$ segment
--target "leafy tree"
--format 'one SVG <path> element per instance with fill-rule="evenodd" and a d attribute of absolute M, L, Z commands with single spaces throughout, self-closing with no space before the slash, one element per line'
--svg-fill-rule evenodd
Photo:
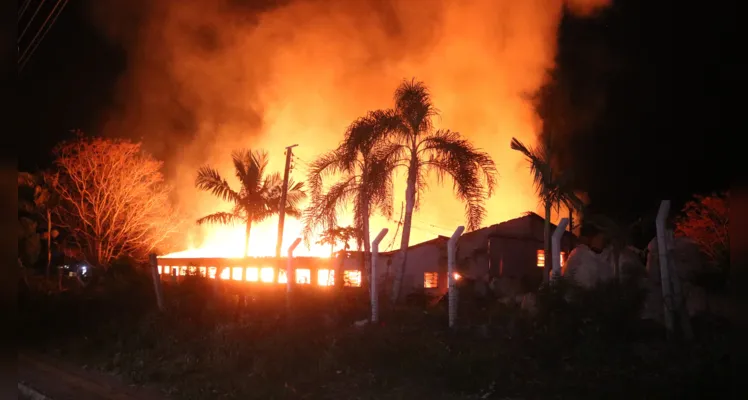
<path fill-rule="evenodd" d="M 80 131 L 76 140 L 62 143 L 55 148 L 55 171 L 49 175 L 49 186 L 59 198 L 60 203 L 54 211 L 61 226 L 72 235 L 89 261 L 106 269 L 113 259 L 128 255 L 140 260 L 146 259 L 148 254 L 164 242 L 178 228 L 180 221 L 169 200 L 170 187 L 165 184 L 161 171 L 162 163 L 142 150 L 141 144 L 123 140 L 86 137 Z"/>
<path fill-rule="evenodd" d="M 351 226 L 343 227 L 331 226 L 323 231 L 317 244 L 329 244 L 331 247 L 331 254 L 334 253 L 334 248 L 338 243 L 342 243 L 344 246 L 344 250 L 349 250 L 350 246 L 350 241 L 355 239 L 360 244 L 360 232 L 355 228 Z"/>
<path fill-rule="evenodd" d="M 231 211 L 209 214 L 197 220 L 198 224 L 212 223 L 223 224 L 230 224 L 241 223 L 245 224 L 246 231 L 244 255 L 249 256 L 249 242 L 252 225 L 263 221 L 279 213 L 283 179 L 278 172 L 266 175 L 268 160 L 267 151 L 254 151 L 246 149 L 232 152 L 232 159 L 236 176 L 240 184 L 239 190 L 232 189 L 226 180 L 213 168 L 206 166 L 199 168 L 195 184 L 198 189 L 209 192 L 219 198 L 232 204 Z M 290 216 L 298 218 L 301 214 L 298 207 L 299 203 L 306 198 L 306 193 L 303 189 L 303 182 L 296 183 L 289 179 L 285 208 L 285 213 Z"/>
<path fill-rule="evenodd" d="M 19 207 L 24 207 L 24 212 L 28 215 L 33 215 L 38 225 L 39 219 L 46 224 L 46 231 L 41 237 L 47 241 L 47 262 L 45 274 L 46 278 L 50 279 L 52 240 L 60 233 L 52 228 L 52 214 L 55 208 L 59 203 L 59 198 L 50 186 L 50 175 L 47 173 L 40 173 L 34 174 L 26 172 L 20 172 L 18 177 L 19 181 Z"/>
<path fill-rule="evenodd" d="M 394 93 L 394 108 L 375 111 L 368 114 L 378 128 L 371 131 L 354 132 L 348 139 L 352 143 L 375 141 L 385 143 L 388 153 L 389 171 L 404 167 L 407 174 L 405 198 L 405 210 L 401 243 L 392 295 L 392 302 L 398 301 L 407 262 L 407 254 L 414 211 L 418 208 L 421 197 L 427 188 L 426 179 L 430 173 L 435 173 L 440 183 L 447 177 L 453 181 L 456 196 L 464 202 L 468 230 L 478 229 L 485 215 L 484 200 L 493 193 L 497 177 L 495 164 L 488 154 L 481 151 L 457 132 L 434 128 L 433 120 L 438 114 L 426 84 L 415 79 L 401 83 Z"/>
<path fill-rule="evenodd" d="M 705 256 L 709 267 L 717 267 L 726 270 L 729 266 L 729 192 L 724 192 L 707 196 L 696 195 L 693 200 L 686 203 L 682 210 L 682 215 L 676 220 L 675 231 L 677 235 L 684 236 L 694 241 Z"/>
<path fill-rule="evenodd" d="M 515 138 L 511 142 L 511 148 L 523 154 L 529 163 L 536 191 L 545 210 L 544 227 L 544 253 L 550 261 L 551 247 L 551 232 L 550 227 L 551 212 L 554 207 L 558 209 L 562 205 L 579 210 L 583 207 L 583 203 L 576 195 L 571 185 L 571 177 L 569 171 L 561 171 L 555 168 L 554 151 L 554 144 L 551 135 L 541 135 L 539 144 L 532 149 Z M 548 282 L 552 267 L 551 262 L 546 262 L 543 277 L 543 283 Z"/>

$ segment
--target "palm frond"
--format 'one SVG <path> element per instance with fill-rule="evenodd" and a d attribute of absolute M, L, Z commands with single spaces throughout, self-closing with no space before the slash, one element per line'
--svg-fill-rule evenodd
<path fill-rule="evenodd" d="M 266 169 L 268 164 L 268 153 L 264 150 L 251 151 L 250 155 L 251 155 L 249 164 L 247 167 L 247 181 L 251 185 L 247 188 L 254 192 L 256 192 L 262 186 Z"/>
<path fill-rule="evenodd" d="M 221 177 L 219 173 L 215 169 L 205 166 L 200 168 L 199 169 L 195 184 L 198 189 L 209 192 L 223 200 L 232 202 L 237 204 L 242 202 L 240 195 L 230 187 L 227 181 Z"/>
<path fill-rule="evenodd" d="M 302 182 L 294 182 L 293 180 L 289 180 L 288 188 L 286 198 L 286 209 L 293 209 L 298 211 L 300 206 L 301 202 L 307 198 L 307 194 L 302 187 L 304 186 Z"/>
<path fill-rule="evenodd" d="M 236 214 L 227 212 L 216 212 L 216 213 L 208 215 L 198 219 L 196 222 L 199 226 L 208 223 L 213 224 L 228 225 L 232 225 L 243 222 L 247 221 Z"/>
<path fill-rule="evenodd" d="M 234 166 L 235 175 L 244 189 L 253 186 L 254 182 L 249 182 L 248 171 L 249 166 L 251 163 L 251 151 L 247 149 L 242 149 L 240 150 L 236 150 L 231 153 L 232 162 Z"/>
<path fill-rule="evenodd" d="M 429 157 L 420 163 L 426 170 L 435 172 L 440 182 L 447 176 L 451 177 L 456 196 L 465 203 L 466 207 L 465 213 L 469 229 L 478 229 L 486 213 L 483 203 L 488 196 L 493 192 L 497 178 L 497 171 L 494 163 L 488 154 L 477 149 L 468 141 L 455 132 L 444 130 L 438 131 L 422 140 L 418 150 L 422 157 Z"/>
<path fill-rule="evenodd" d="M 344 149 L 341 147 L 323 154 L 318 157 L 310 164 L 307 177 L 307 182 L 310 189 L 310 193 L 312 197 L 321 195 L 323 188 L 323 178 L 329 176 L 345 171 L 346 167 L 344 160 Z"/>
<path fill-rule="evenodd" d="M 400 115 L 404 124 L 410 129 L 410 134 L 415 135 L 429 132 L 433 129 L 432 117 L 438 115 L 438 110 L 434 107 L 429 90 L 424 82 L 418 81 L 414 78 L 410 80 L 404 80 L 395 91 L 394 98 L 396 112 Z"/>
<path fill-rule="evenodd" d="M 340 146 L 342 157 L 342 161 L 345 166 L 345 170 L 349 172 L 353 171 L 355 167 L 355 162 L 358 156 L 367 157 L 377 145 L 383 142 L 387 137 L 389 133 L 397 129 L 401 121 L 399 117 L 391 110 L 379 110 L 370 112 L 366 116 L 356 119 L 346 130 L 344 139 Z"/>
<path fill-rule="evenodd" d="M 320 193 L 311 197 L 310 203 L 304 211 L 302 216 L 304 227 L 302 235 L 307 246 L 309 245 L 311 236 L 317 228 L 327 228 L 337 225 L 337 215 L 340 210 L 345 207 L 346 203 L 354 198 L 357 194 L 357 179 L 353 176 L 349 176 L 334 184 L 330 187 L 326 193 Z"/>

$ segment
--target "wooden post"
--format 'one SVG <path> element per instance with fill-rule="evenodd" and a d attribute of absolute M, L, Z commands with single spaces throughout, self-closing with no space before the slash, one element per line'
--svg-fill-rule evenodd
<path fill-rule="evenodd" d="M 164 310 L 163 293 L 162 295 L 161 278 L 158 270 L 157 259 L 157 255 L 153 253 L 149 255 L 149 259 L 152 275 L 157 304 L 159 311 L 163 312 Z"/>

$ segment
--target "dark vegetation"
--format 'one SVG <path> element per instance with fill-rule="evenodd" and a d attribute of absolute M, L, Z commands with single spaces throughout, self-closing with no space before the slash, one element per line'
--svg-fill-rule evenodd
<path fill-rule="evenodd" d="M 697 341 L 687 346 L 666 342 L 661 327 L 645 323 L 637 317 L 645 294 L 633 284 L 608 284 L 593 290 L 581 290 L 565 282 L 537 293 L 537 312 L 532 316 L 516 307 L 478 297 L 466 286 L 461 292 L 459 329 L 447 330 L 446 303 L 437 301 L 413 302 L 396 310 L 382 310 L 381 324 L 356 327 L 353 322 L 368 317 L 368 303 L 365 292 L 297 292 L 292 302 L 292 314 L 287 313 L 283 290 L 248 294 L 246 304 L 234 291 L 224 288 L 217 297 L 213 281 L 190 277 L 178 285 L 164 284 L 168 312 L 158 315 L 149 277 L 140 270 L 122 265 L 111 268 L 96 286 L 47 294 L 30 278 L 32 289 L 21 296 L 21 347 L 28 346 L 141 383 L 156 385 L 175 398 L 193 399 L 342 398 L 620 398 L 636 396 L 650 398 L 731 397 L 730 329 L 726 324 L 701 324 L 696 317 Z"/>

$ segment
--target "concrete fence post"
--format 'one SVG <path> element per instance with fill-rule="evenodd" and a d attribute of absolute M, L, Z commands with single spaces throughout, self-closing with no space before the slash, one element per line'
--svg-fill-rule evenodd
<path fill-rule="evenodd" d="M 371 305 L 371 322 L 375 324 L 378 320 L 378 301 L 377 278 L 377 264 L 379 252 L 379 245 L 389 230 L 384 227 L 371 243 L 371 269 L 370 283 Z"/>
<path fill-rule="evenodd" d="M 463 226 L 458 226 L 448 241 L 447 247 L 448 259 L 448 319 L 449 327 L 451 328 L 455 325 L 457 314 L 458 292 L 456 285 L 455 273 L 456 265 L 456 249 L 458 240 L 466 228 Z"/>
<path fill-rule="evenodd" d="M 562 218 L 553 233 L 551 239 L 551 246 L 552 256 L 551 254 L 552 268 L 551 279 L 552 281 L 560 277 L 562 272 L 561 269 L 561 240 L 569 222 L 569 218 Z"/>
<path fill-rule="evenodd" d="M 287 305 L 290 305 L 290 295 L 292 290 L 292 286 L 295 282 L 295 275 L 294 271 L 292 267 L 293 261 L 293 254 L 296 248 L 301 242 L 301 238 L 296 238 L 287 251 L 286 276 L 286 293 Z"/>
<path fill-rule="evenodd" d="M 161 283 L 161 278 L 158 270 L 157 259 L 156 254 L 151 253 L 149 256 L 149 262 L 153 281 L 157 304 L 159 311 L 163 312 L 165 307 L 164 304 Z"/>

